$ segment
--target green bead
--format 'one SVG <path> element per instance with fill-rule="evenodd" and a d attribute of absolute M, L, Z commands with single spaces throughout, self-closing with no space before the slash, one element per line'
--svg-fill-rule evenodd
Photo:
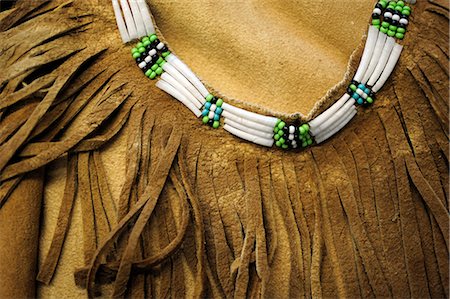
<path fill-rule="evenodd" d="M 375 28 L 380 29 L 380 25 L 373 25 Z"/>
<path fill-rule="evenodd" d="M 155 71 L 159 66 L 157 64 L 153 64 L 151 67 L 151 70 Z"/>
<path fill-rule="evenodd" d="M 159 64 L 163 62 L 165 60 L 161 57 L 160 56 L 156 62 L 156 64 Z"/>
<path fill-rule="evenodd" d="M 288 147 L 288 145 L 286 144 L 282 144 L 282 148 L 285 149 L 289 148 Z"/>
<path fill-rule="evenodd" d="M 307 141 L 303 141 L 305 142 L 302 142 L 302 147 L 304 147 L 304 148 L 308 146 L 308 145 Z"/>
<path fill-rule="evenodd" d="M 382 0 L 378 2 L 383 8 L 386 8 L 387 4 L 387 2 L 383 0 Z"/>
<path fill-rule="evenodd" d="M 138 50 L 139 53 L 141 53 L 145 52 L 145 48 L 143 47 L 139 47 Z"/>
<path fill-rule="evenodd" d="M 157 75 L 161 75 L 163 71 L 164 70 L 160 67 L 158 67 L 155 71 L 155 72 Z"/>
<path fill-rule="evenodd" d="M 275 126 L 273 130 L 274 133 L 277 133 L 280 129 L 276 126 Z"/>
<path fill-rule="evenodd" d="M 397 5 L 402 7 L 406 4 L 401 0 L 397 2 Z"/>
<path fill-rule="evenodd" d="M 372 19 L 372 25 L 379 25 L 380 23 L 380 19 Z"/>
<path fill-rule="evenodd" d="M 205 124 L 207 124 L 209 120 L 209 117 L 208 116 L 204 116 L 202 119 L 202 122 Z"/>
<path fill-rule="evenodd" d="M 132 57 L 135 59 L 139 58 L 141 55 L 139 52 L 136 52 L 132 54 Z"/>
<path fill-rule="evenodd" d="M 169 51 L 165 51 L 167 52 L 164 52 L 161 54 L 164 58 L 168 56 L 171 52 Z"/>
<path fill-rule="evenodd" d="M 151 42 L 155 41 L 157 39 L 157 35 L 155 34 L 153 34 L 149 36 L 149 38 Z"/>
<path fill-rule="evenodd" d="M 391 25 L 387 22 L 383 21 L 381 25 L 383 26 L 381 27 L 387 28 Z"/>
<path fill-rule="evenodd" d="M 158 65 L 161 67 L 167 62 L 164 60 Z"/>
<path fill-rule="evenodd" d="M 349 86 L 351 90 L 356 91 L 357 88 L 356 85 L 352 84 L 349 85 L 351 86 Z"/>
<path fill-rule="evenodd" d="M 135 47 L 134 46 L 131 50 L 131 52 L 132 54 L 138 52 L 138 49 Z"/>
<path fill-rule="evenodd" d="M 280 141 L 276 141 L 276 143 L 275 143 L 277 147 L 280 147 L 282 144 L 281 145 Z"/>
<path fill-rule="evenodd" d="M 312 140 L 310 139 L 308 139 L 307 142 L 308 145 L 311 145 L 312 144 Z"/>
<path fill-rule="evenodd" d="M 285 139 L 282 137 L 279 138 L 281 139 L 277 140 L 282 144 L 286 143 L 285 142 Z"/>
<path fill-rule="evenodd" d="M 218 107 L 221 107 L 223 103 L 223 99 L 219 98 L 216 103 L 217 108 Z"/>
<path fill-rule="evenodd" d="M 403 35 L 406 31 L 406 29 L 401 27 L 400 27 L 397 28 L 397 33 L 403 33 Z"/>
<path fill-rule="evenodd" d="M 406 5 L 406 6 L 403 7 L 403 10 L 406 10 L 411 11 L 411 7 L 410 7 Z"/>
<path fill-rule="evenodd" d="M 136 46 L 136 48 L 138 48 L 143 47 L 143 43 L 142 42 L 138 42 Z"/>
<path fill-rule="evenodd" d="M 144 47 L 146 47 L 152 43 L 148 40 L 144 41 L 143 42 Z"/>
<path fill-rule="evenodd" d="M 380 30 L 382 33 L 387 33 L 388 29 L 383 27 L 381 27 Z"/>
<path fill-rule="evenodd" d="M 396 5 L 394 9 L 397 11 L 402 11 L 402 7 L 398 5 L 397 6 Z"/>
<path fill-rule="evenodd" d="M 284 121 L 280 121 L 282 122 L 278 123 L 278 125 L 277 125 L 279 129 L 283 129 L 285 125 L 286 125 Z"/>
<path fill-rule="evenodd" d="M 149 69 L 145 72 L 145 76 L 149 77 L 152 72 L 152 71 L 153 70 Z"/>
<path fill-rule="evenodd" d="M 408 10 L 402 10 L 402 14 L 405 15 L 409 16 L 410 15 L 410 11 Z"/>
<path fill-rule="evenodd" d="M 390 25 L 389 28 L 389 30 L 396 31 L 397 30 L 397 26 L 393 25 Z"/>
<path fill-rule="evenodd" d="M 299 128 L 299 132 L 302 136 L 303 135 L 306 133 L 304 128 L 302 127 L 304 126 L 300 126 Z"/>
<path fill-rule="evenodd" d="M 372 104 L 373 103 L 373 99 L 371 97 L 367 97 L 366 100 L 369 104 Z"/>
<path fill-rule="evenodd" d="M 389 37 L 390 35 L 391 37 L 395 36 L 395 32 L 390 30 L 389 29 L 387 33 Z"/>
<path fill-rule="evenodd" d="M 306 130 L 304 131 L 309 132 L 309 125 L 306 123 L 301 126 Z"/>
<path fill-rule="evenodd" d="M 278 134 L 276 134 L 272 137 L 276 140 L 279 140 L 281 136 Z"/>
<path fill-rule="evenodd" d="M 305 135 L 306 140 L 310 140 L 311 138 L 312 137 L 308 134 Z"/>
<path fill-rule="evenodd" d="M 149 77 L 151 79 L 155 79 L 156 77 L 156 73 L 153 71 L 152 71 Z"/>
<path fill-rule="evenodd" d="M 397 32 L 395 35 L 396 38 L 399 39 L 403 39 L 404 38 L 404 34 L 402 33 Z"/>
<path fill-rule="evenodd" d="M 220 123 L 219 121 L 214 121 L 213 124 L 213 128 L 217 129 L 219 127 Z"/>
<path fill-rule="evenodd" d="M 146 36 L 142 38 L 141 41 L 141 42 L 145 43 L 143 42 L 149 41 L 149 37 L 147 36 Z"/>
<path fill-rule="evenodd" d="M 206 99 L 207 102 L 209 102 L 213 99 L 213 95 L 212 94 L 208 94 L 205 99 Z"/>
<path fill-rule="evenodd" d="M 279 126 L 277 125 L 282 121 L 279 119 L 277 119 L 277 121 L 275 125 L 275 126 Z"/>

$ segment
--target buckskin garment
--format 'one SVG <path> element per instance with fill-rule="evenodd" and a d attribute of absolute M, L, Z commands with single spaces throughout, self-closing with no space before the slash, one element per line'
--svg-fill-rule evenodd
<path fill-rule="evenodd" d="M 0 13 L 0 298 L 44 297 L 75 298 L 90 296 L 115 297 L 267 297 L 271 298 L 324 297 L 449 297 L 448 248 L 449 226 L 448 153 L 448 0 L 418 0 L 413 11 L 399 64 L 372 106 L 360 112 L 341 132 L 326 142 L 303 151 L 284 152 L 276 148 L 263 148 L 202 125 L 185 107 L 155 87 L 136 66 L 130 55 L 131 46 L 121 44 L 110 0 L 20 0 Z M 211 91 L 246 109 L 291 120 L 307 120 L 319 114 L 343 94 L 359 63 L 373 1 L 172 1 L 147 1 L 158 25 L 158 35 L 197 73 Z"/>

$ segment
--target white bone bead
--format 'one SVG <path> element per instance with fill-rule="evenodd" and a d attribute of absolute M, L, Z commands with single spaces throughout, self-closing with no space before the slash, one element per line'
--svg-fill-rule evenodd
<path fill-rule="evenodd" d="M 164 43 L 160 42 L 156 47 L 159 51 L 160 50 L 164 47 Z"/>
<path fill-rule="evenodd" d="M 407 19 L 403 18 L 401 18 L 399 22 L 399 23 L 404 25 L 408 25 L 408 23 L 409 23 Z"/>
<path fill-rule="evenodd" d="M 224 118 L 224 123 L 229 125 L 239 130 L 250 134 L 256 136 L 266 139 L 273 139 L 273 133 L 269 133 L 260 131 L 240 124 L 234 121 L 229 118 Z"/>
<path fill-rule="evenodd" d="M 400 16 L 397 14 L 396 14 L 392 16 L 392 20 L 399 21 L 400 20 Z"/>
<path fill-rule="evenodd" d="M 276 117 L 265 116 L 242 109 L 231 105 L 227 103 L 222 103 L 222 107 L 224 111 L 228 111 L 236 115 L 237 116 L 256 122 L 269 127 L 273 128 L 278 120 Z"/>
<path fill-rule="evenodd" d="M 369 28 L 366 42 L 362 57 L 358 68 L 354 78 L 355 81 L 360 82 L 362 78 L 365 73 L 368 66 L 370 62 L 375 46 L 379 34 L 381 34 L 379 30 L 374 26 L 370 26 Z"/>
<path fill-rule="evenodd" d="M 215 111 L 217 106 L 215 105 L 217 104 L 212 104 L 210 107 L 210 111 Z"/>
<path fill-rule="evenodd" d="M 212 119 L 214 118 L 215 114 L 213 111 L 210 111 L 208 115 L 209 118 Z"/>
<path fill-rule="evenodd" d="M 208 91 L 203 84 L 192 71 L 189 67 L 185 64 L 176 56 L 172 53 L 166 57 L 166 61 L 170 63 L 190 81 L 201 94 L 204 99 L 209 93 Z"/>
<path fill-rule="evenodd" d="M 373 11 L 373 13 L 377 14 L 381 14 L 381 9 L 377 8 L 376 7 Z"/>
<path fill-rule="evenodd" d="M 392 18 L 392 13 L 390 12 L 385 12 L 384 15 L 385 18 Z"/>
<path fill-rule="evenodd" d="M 293 134 L 295 131 L 295 127 L 291 125 L 290 127 L 289 125 L 289 133 Z"/>
<path fill-rule="evenodd" d="M 364 94 L 364 91 L 359 88 L 356 90 L 356 93 L 361 96 Z"/>
<path fill-rule="evenodd" d="M 201 111 L 190 102 L 185 96 L 164 80 L 159 80 L 155 85 L 159 88 L 172 96 L 178 100 L 182 103 L 189 109 L 198 117 L 201 115 Z"/>
<path fill-rule="evenodd" d="M 149 9 L 145 0 L 136 0 L 137 3 L 140 11 L 145 28 L 147 35 L 151 35 L 151 34 L 155 33 L 155 31 L 152 20 L 150 16 L 150 14 Z"/>
<path fill-rule="evenodd" d="M 373 86 L 372 91 L 374 92 L 378 92 L 387 80 L 394 69 L 395 66 L 399 58 L 403 48 L 403 46 L 398 44 L 395 44 L 388 61 L 383 71 L 383 72 L 375 85 Z"/>
<path fill-rule="evenodd" d="M 143 60 L 147 63 L 149 63 L 151 60 L 152 59 L 150 55 L 148 56 Z"/>
<path fill-rule="evenodd" d="M 236 136 L 251 142 L 261 145 L 265 146 L 270 147 L 273 145 L 274 141 L 273 139 L 267 139 L 252 135 L 248 133 L 239 130 L 233 127 L 228 124 L 225 124 L 223 128 L 227 131 Z"/>
<path fill-rule="evenodd" d="M 158 53 L 155 51 L 157 50 L 153 49 L 149 51 L 149 55 L 152 56 Z"/>
<path fill-rule="evenodd" d="M 141 69 L 145 67 L 147 64 L 145 61 L 142 61 L 142 62 L 138 64 L 139 68 L 141 68 Z"/>
<path fill-rule="evenodd" d="M 112 3 L 117 25 L 122 39 L 123 43 L 125 43 L 131 40 L 131 38 L 129 36 L 121 10 L 118 0 L 113 0 Z"/>
<path fill-rule="evenodd" d="M 288 139 L 290 140 L 294 140 L 294 134 L 289 134 Z"/>

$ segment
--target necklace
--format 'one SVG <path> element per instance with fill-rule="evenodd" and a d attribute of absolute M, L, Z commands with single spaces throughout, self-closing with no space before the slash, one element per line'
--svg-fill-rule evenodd
<path fill-rule="evenodd" d="M 155 85 L 186 106 L 192 113 L 204 123 L 216 129 L 220 127 L 236 136 L 259 145 L 270 147 L 274 145 L 283 149 L 305 148 L 314 144 L 320 144 L 341 130 L 357 113 L 357 107 L 368 107 L 374 102 L 376 93 L 382 88 L 395 68 L 403 48 L 401 41 L 405 36 L 411 10 L 409 4 L 414 4 L 417 0 L 379 0 L 374 7 L 365 45 L 359 66 L 344 95 L 322 113 L 308 122 L 298 124 L 294 123 L 289 124 L 276 117 L 258 114 L 232 105 L 211 94 L 189 67 L 170 51 L 168 47 L 158 39 L 147 4 L 144 0 L 112 0 L 115 15 L 119 31 L 124 44 L 135 39 L 141 39 L 131 50 L 132 56 L 145 75 L 152 80 L 159 78 Z"/>

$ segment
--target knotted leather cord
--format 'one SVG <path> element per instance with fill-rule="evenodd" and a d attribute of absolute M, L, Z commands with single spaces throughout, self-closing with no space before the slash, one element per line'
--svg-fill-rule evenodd
<path fill-rule="evenodd" d="M 20 2 L 17 11 L 0 18 L 0 65 L 5 66 L 0 78 L 0 146 L 5 154 L 0 179 L 0 207 L 5 204 L 25 173 L 44 166 L 68 152 L 74 160 L 74 152 L 91 157 L 81 173 L 88 173 L 89 185 L 101 190 L 90 197 L 102 200 L 104 211 L 97 202 L 90 202 L 95 215 L 105 215 L 114 232 L 117 228 L 112 206 L 107 208 L 103 199 L 108 186 L 107 177 L 97 166 L 96 159 L 117 136 L 139 132 L 135 124 L 130 125 L 132 110 L 137 104 L 145 107 L 144 120 L 135 122 L 141 125 L 139 171 L 131 188 L 130 212 L 136 211 L 146 187 L 160 184 L 163 194 L 143 232 L 144 245 L 135 247 L 136 251 L 150 258 L 159 256 L 158 262 L 145 267 L 145 281 L 141 270 L 131 266 L 130 276 L 123 279 L 131 282 L 128 292 L 154 297 L 177 294 L 184 290 L 195 297 L 232 297 L 236 295 L 310 297 L 350 296 L 439 297 L 448 296 L 448 99 L 448 50 L 447 38 L 448 2 L 436 0 L 418 2 L 398 68 L 373 108 L 361 114 L 337 137 L 317 148 L 301 153 L 286 154 L 259 148 L 198 126 L 178 104 L 155 89 L 148 92 L 140 80 L 130 82 L 138 73 L 128 59 L 128 49 L 119 47 L 116 38 L 103 38 L 91 23 L 103 20 L 93 18 L 75 2 L 61 5 L 55 1 Z M 122 256 L 115 246 L 116 241 L 108 241 L 109 249 L 94 249 L 101 253 L 92 264 L 99 268 L 95 284 L 92 269 L 89 282 L 91 297 L 96 285 L 113 281 Z M 157 145 L 167 139 L 160 127 L 174 127 L 184 134 L 178 151 L 168 163 L 166 176 L 154 180 L 151 174 L 142 175 L 144 170 L 150 171 L 165 152 Z M 186 194 L 191 211 L 185 235 L 176 224 L 185 222 L 185 218 L 170 220 L 171 215 L 177 215 L 179 194 Z M 55 259 L 41 266 L 47 277 L 53 277 Z M 172 179 L 165 180 L 174 174 L 183 181 L 177 192 Z M 181 264 L 192 277 L 193 283 L 175 267 Z M 356 51 L 348 68 L 352 72 L 360 54 Z M 162 113 L 159 107 L 178 113 L 176 118 Z M 321 105 L 327 106 L 336 98 L 330 93 Z M 77 273 L 79 285 L 86 276 L 86 269 Z M 57 243 L 67 232 L 62 230 L 53 236 Z M 86 235 L 93 234 L 98 239 L 97 229 L 93 225 Z M 260 200 L 257 205 L 255 192 L 259 180 Z M 86 252 L 97 246 L 90 242 Z M 249 221 L 248 210 L 256 216 Z M 160 124 L 155 133 L 152 123 Z M 153 142 L 153 134 L 159 135 L 157 142 Z M 127 239 L 126 228 L 120 236 Z M 69 199 L 62 195 L 62 203 Z"/>

